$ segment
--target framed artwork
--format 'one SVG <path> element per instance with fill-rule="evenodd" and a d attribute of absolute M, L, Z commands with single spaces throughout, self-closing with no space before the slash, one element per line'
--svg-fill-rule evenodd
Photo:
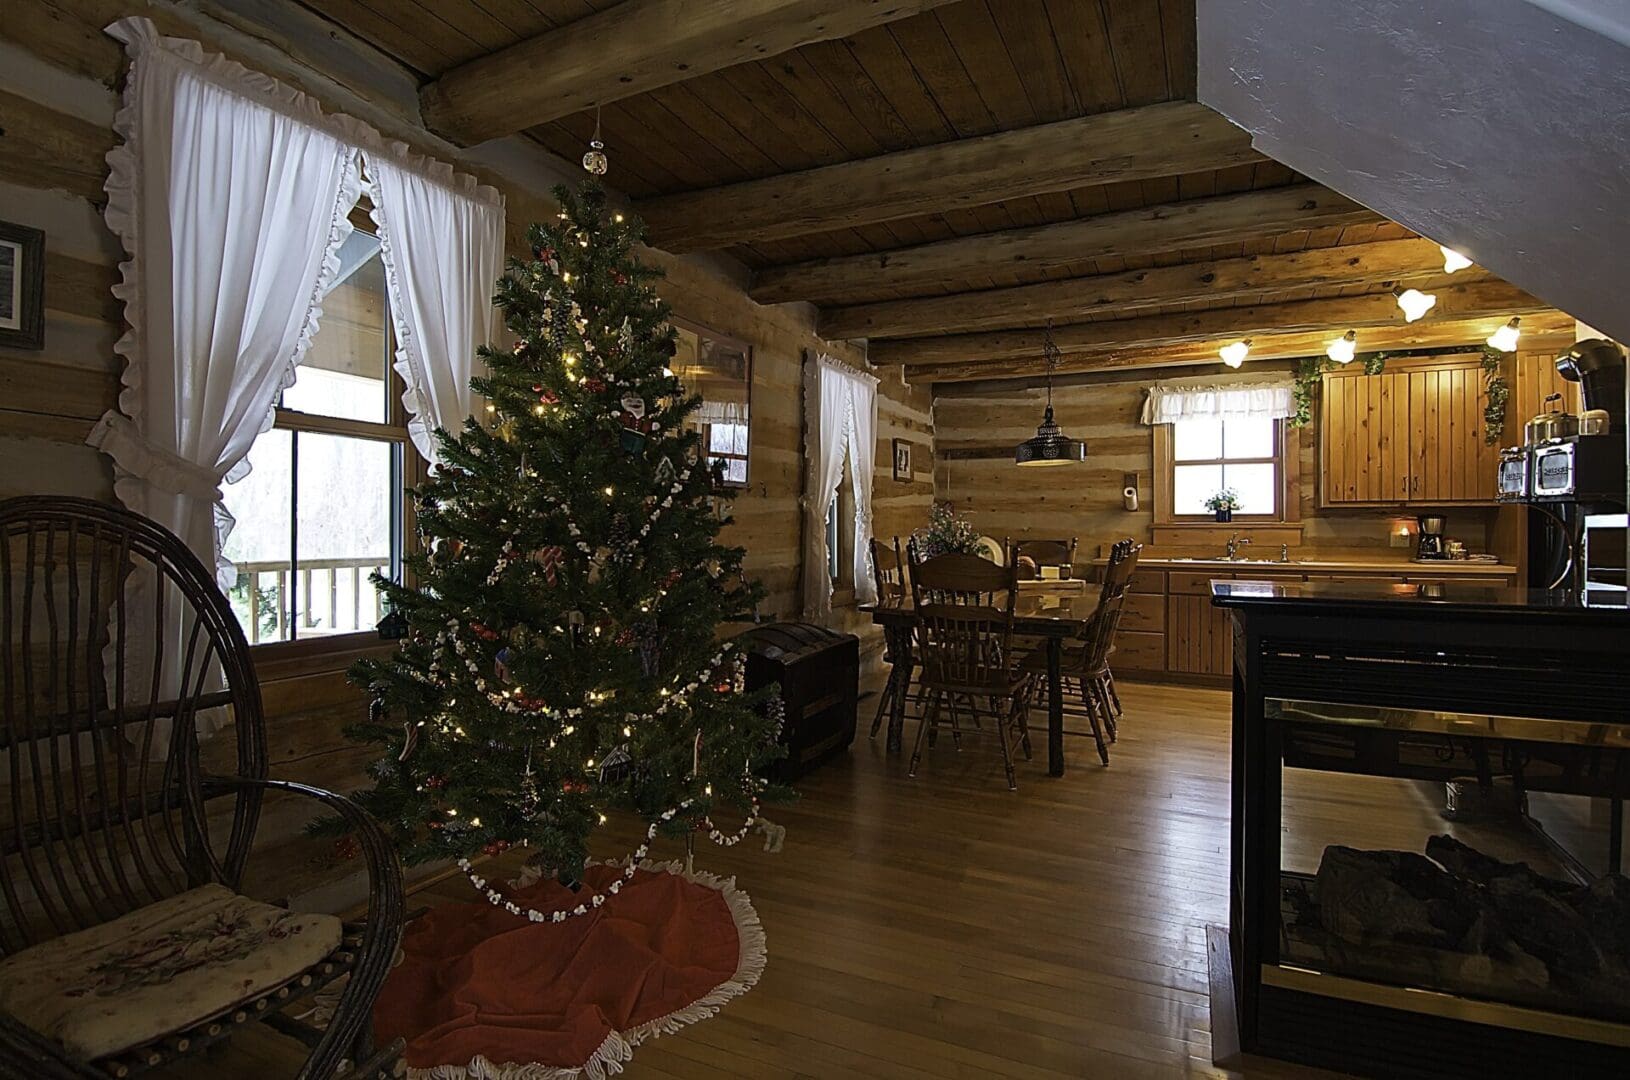
<path fill-rule="evenodd" d="M 38 229 L 0 221 L 0 345 L 26 349 L 42 349 L 44 342 L 43 286 L 44 282 L 44 232 Z"/>
<path fill-rule="evenodd" d="M 701 396 L 703 404 L 686 421 L 702 435 L 703 452 L 711 466 L 719 467 L 722 487 L 745 488 L 749 483 L 750 413 L 752 358 L 751 346 L 673 317 L 670 321 L 677 331 L 676 355 L 669 364 L 687 393 Z"/>
<path fill-rule="evenodd" d="M 911 443 L 901 439 L 892 439 L 892 479 L 898 482 L 910 482 L 912 478 L 911 457 Z"/>

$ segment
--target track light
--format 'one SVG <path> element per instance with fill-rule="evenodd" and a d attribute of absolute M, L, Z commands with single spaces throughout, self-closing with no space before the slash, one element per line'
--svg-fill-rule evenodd
<path fill-rule="evenodd" d="M 1444 261 L 1443 268 L 1445 273 L 1453 273 L 1473 265 L 1473 261 L 1465 255 L 1446 246 L 1439 244 Z"/>
<path fill-rule="evenodd" d="M 1224 346 L 1219 350 L 1219 354 L 1224 363 L 1231 368 L 1240 368 L 1250 351 L 1251 339 L 1246 338 Z"/>
<path fill-rule="evenodd" d="M 1520 335 L 1520 317 L 1514 316 L 1508 321 L 1485 340 L 1490 347 L 1503 352 L 1512 352 L 1516 350 Z"/>
<path fill-rule="evenodd" d="M 1349 329 L 1343 336 L 1330 342 L 1327 347 L 1326 354 L 1330 360 L 1343 365 L 1349 363 L 1354 359 L 1356 352 L 1356 330 Z"/>
<path fill-rule="evenodd" d="M 1403 310 L 1407 322 L 1417 321 L 1436 305 L 1437 297 L 1414 288 L 1409 288 L 1396 294 L 1398 306 Z"/>

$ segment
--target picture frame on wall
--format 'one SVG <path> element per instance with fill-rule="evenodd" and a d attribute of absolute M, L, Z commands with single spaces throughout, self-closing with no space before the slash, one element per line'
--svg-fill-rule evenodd
<path fill-rule="evenodd" d="M 44 345 L 44 231 L 23 225 L 0 221 L 0 346 L 24 349 L 42 349 Z"/>
<path fill-rule="evenodd" d="M 900 439 L 892 439 L 892 479 L 897 482 L 908 482 L 912 481 L 911 445 L 908 441 Z"/>

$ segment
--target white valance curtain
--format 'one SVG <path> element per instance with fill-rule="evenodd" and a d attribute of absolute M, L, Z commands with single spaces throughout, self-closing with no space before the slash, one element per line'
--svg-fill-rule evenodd
<path fill-rule="evenodd" d="M 1161 383 L 1149 388 L 1142 415 L 1142 422 L 1147 425 L 1170 423 L 1183 419 L 1203 417 L 1212 419 L 1249 418 L 1283 419 L 1295 415 L 1294 386 L 1290 379 L 1229 383 Z"/>
<path fill-rule="evenodd" d="M 503 209 L 499 194 L 424 161 L 353 118 L 325 115 L 312 98 L 182 39 L 161 37 L 146 18 L 126 18 L 106 30 L 125 44 L 132 63 L 115 129 L 124 141 L 109 154 L 107 221 L 129 253 L 114 293 L 125 302 L 129 330 L 116 346 L 126 362 L 119 408 L 100 419 L 87 441 L 113 458 L 116 494 L 126 506 L 172 529 L 229 588 L 236 574 L 220 553 L 234 522 L 221 504 L 219 487 L 248 473 L 246 456 L 257 435 L 271 425 L 278 393 L 290 384 L 317 328 L 322 298 L 337 279 L 340 247 L 352 229 L 347 216 L 360 195 L 364 157 L 387 255 L 390 295 L 403 355 L 399 360 L 417 446 L 433 458 L 426 430 L 438 425 L 456 430 L 470 411 L 468 380 L 474 350 L 489 341 L 492 328 L 491 294 L 502 267 Z"/>
<path fill-rule="evenodd" d="M 807 477 L 804 501 L 803 602 L 805 618 L 820 620 L 831 612 L 832 583 L 828 571 L 826 517 L 841 484 L 845 461 L 849 465 L 854 495 L 854 555 L 852 571 L 857 602 L 870 604 L 877 596 L 869 565 L 869 544 L 872 533 L 872 485 L 876 445 L 877 378 L 843 364 L 823 353 L 807 361 L 804 372 Z"/>

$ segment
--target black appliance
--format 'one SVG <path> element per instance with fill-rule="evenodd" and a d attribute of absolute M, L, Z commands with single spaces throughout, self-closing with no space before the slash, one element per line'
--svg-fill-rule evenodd
<path fill-rule="evenodd" d="M 1420 560 L 1437 560 L 1447 558 L 1443 532 L 1445 525 L 1444 517 L 1436 515 L 1428 515 L 1417 518 L 1418 534 L 1416 558 Z"/>
<path fill-rule="evenodd" d="M 1571 434 L 1501 451 L 1498 492 L 1501 501 L 1528 503 L 1528 587 L 1581 589 L 1585 586 L 1584 535 L 1586 517 L 1622 512 L 1626 502 L 1626 364 L 1624 351 L 1613 342 L 1596 338 L 1579 341 L 1554 362 L 1562 377 L 1580 385 L 1584 410 L 1601 410 L 1608 414 L 1607 431 L 1595 434 Z"/>
<path fill-rule="evenodd" d="M 776 766 L 776 779 L 791 780 L 833 755 L 845 751 L 855 738 L 859 671 L 859 638 L 809 623 L 782 622 L 757 627 L 738 636 L 746 652 L 745 685 L 749 691 L 778 683 L 785 715 L 781 739 L 788 753 Z"/>

